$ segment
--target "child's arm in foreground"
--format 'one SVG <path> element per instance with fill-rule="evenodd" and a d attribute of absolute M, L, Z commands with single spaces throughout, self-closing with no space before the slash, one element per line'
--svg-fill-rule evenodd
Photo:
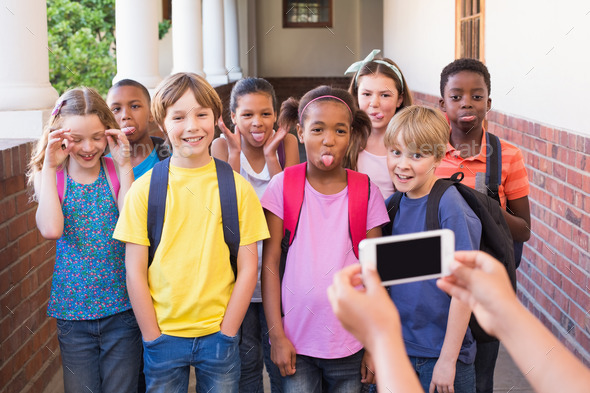
<path fill-rule="evenodd" d="M 153 341 L 161 335 L 148 285 L 148 247 L 132 243 L 126 243 L 126 251 L 125 260 L 127 289 L 132 306 L 135 315 L 143 337 L 144 341 Z"/>
<path fill-rule="evenodd" d="M 282 376 L 293 375 L 296 370 L 296 352 L 294 346 L 286 336 L 283 328 L 281 314 L 281 289 L 279 275 L 279 269 L 281 253 L 281 243 L 283 227 L 283 220 L 266 209 L 265 214 L 271 238 L 264 240 L 263 248 L 262 271 L 262 289 L 263 305 L 267 322 L 271 344 L 271 360 L 277 365 Z"/>
<path fill-rule="evenodd" d="M 334 281 L 327 291 L 334 312 L 344 327 L 358 339 L 370 353 L 376 366 L 376 378 L 379 391 L 393 392 L 422 393 L 422 388 L 407 356 L 402 336 L 402 330 L 399 315 L 386 290 L 381 286 L 381 282 L 376 271 L 368 269 L 363 272 L 363 279 L 361 279 L 361 265 L 355 264 L 345 268 L 334 276 Z M 364 289 L 355 289 L 364 283 Z"/>
<path fill-rule="evenodd" d="M 238 272 L 235 284 L 226 311 L 224 318 L 221 324 L 221 332 L 226 335 L 232 337 L 237 334 L 247 310 L 257 282 L 257 274 L 258 256 L 256 242 L 248 245 L 240 246 L 238 251 L 237 262 Z"/>
<path fill-rule="evenodd" d="M 482 252 L 458 252 L 454 255 L 457 262 L 452 267 L 452 275 L 437 282 L 441 289 L 469 304 L 482 327 L 490 334 L 496 335 L 505 346 L 513 359 L 536 391 L 541 393 L 558 392 L 578 393 L 587 392 L 590 385 L 590 371 L 573 355 L 531 314 L 519 303 L 510 283 L 504 267 L 492 257 Z"/>
<path fill-rule="evenodd" d="M 453 391 L 456 370 L 456 366 L 462 343 L 466 333 L 471 313 L 469 306 L 453 296 L 451 301 L 447 323 L 447 328 L 440 355 L 435 365 L 429 390 L 429 393 L 433 393 L 435 389 L 440 392 Z"/>
<path fill-rule="evenodd" d="M 361 364 L 361 382 L 368 384 L 375 384 L 375 366 L 370 352 L 365 350 Z M 367 232 L 367 238 L 377 238 L 382 236 L 382 231 L 381 227 L 373 228 Z"/>
<path fill-rule="evenodd" d="M 130 145 L 128 140 L 124 133 L 120 130 L 110 129 L 105 131 L 112 158 L 116 163 L 119 169 L 119 176 L 120 186 L 117 204 L 120 211 L 123 208 L 125 197 L 134 180 L 133 167 L 130 160 Z"/>
<path fill-rule="evenodd" d="M 507 207 L 504 212 L 504 216 L 509 227 L 511 233 L 514 240 L 520 242 L 525 242 L 529 240 L 530 236 L 530 206 L 528 196 L 507 201 Z"/>
<path fill-rule="evenodd" d="M 72 145 L 67 143 L 72 141 L 68 130 L 57 130 L 50 133 L 48 137 L 48 142 L 45 153 L 45 157 L 41 171 L 36 173 L 34 179 L 34 186 L 35 194 L 38 204 L 36 215 L 36 220 L 37 226 L 42 236 L 47 239 L 55 240 L 60 238 L 63 232 L 64 220 L 62 209 L 57 190 L 57 181 L 56 179 L 57 169 L 65 160 L 68 156 Z"/>

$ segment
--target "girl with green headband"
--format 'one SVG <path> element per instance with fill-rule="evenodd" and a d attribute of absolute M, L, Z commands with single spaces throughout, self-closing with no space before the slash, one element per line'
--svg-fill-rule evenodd
<path fill-rule="evenodd" d="M 350 86 L 348 91 L 357 99 L 358 107 L 369 115 L 372 126 L 370 135 L 365 146 L 360 146 L 356 149 L 351 149 L 349 161 L 357 164 L 353 169 L 363 173 L 368 174 L 373 182 L 377 184 L 385 199 L 391 195 L 395 190 L 388 173 L 386 160 L 387 152 L 383 140 L 387 126 L 397 111 L 412 104 L 412 97 L 404 77 L 399 68 L 392 60 L 385 58 L 375 58 L 381 51 L 376 49 L 371 52 L 364 60 L 352 64 L 344 74 L 353 76 Z"/>

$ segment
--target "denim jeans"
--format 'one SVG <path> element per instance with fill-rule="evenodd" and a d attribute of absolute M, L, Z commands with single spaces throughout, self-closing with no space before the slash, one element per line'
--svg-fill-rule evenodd
<path fill-rule="evenodd" d="M 493 393 L 493 384 L 494 372 L 499 349 L 500 341 L 491 341 L 493 342 L 481 343 L 477 342 L 477 351 L 475 360 L 476 390 L 477 393 Z"/>
<path fill-rule="evenodd" d="M 250 303 L 241 328 L 242 338 L 240 345 L 241 373 L 239 388 L 240 393 L 263 393 L 263 365 L 265 365 L 269 375 L 272 393 L 282 393 L 280 373 L 277 366 L 270 360 L 270 345 L 267 324 L 262 303 Z"/>
<path fill-rule="evenodd" d="M 457 360 L 454 385 L 455 393 L 475 393 L 475 379 L 474 364 L 467 364 Z M 417 374 L 421 384 L 425 392 L 429 392 L 429 389 L 432 378 L 433 370 L 438 359 L 439 358 L 423 358 L 410 356 L 410 360 Z"/>
<path fill-rule="evenodd" d="M 314 393 L 326 392 L 359 393 L 361 388 L 361 365 L 364 349 L 354 354 L 344 358 L 330 359 L 323 359 L 301 355 L 297 355 L 296 360 L 296 371 L 294 375 L 283 377 L 283 391 L 287 393 L 295 393 L 299 392 Z"/>
<path fill-rule="evenodd" d="M 164 393 L 187 392 L 189 379 L 190 366 L 194 366 L 197 382 L 196 393 L 238 393 L 238 389 L 240 374 L 239 344 L 240 334 L 230 337 L 218 332 L 208 335 L 195 338 L 176 337 L 163 334 L 151 341 L 144 341 L 144 371 L 146 378 L 147 391 L 151 393 Z"/>
<path fill-rule="evenodd" d="M 111 316 L 95 320 L 88 320 L 74 321 L 57 319 L 58 337 L 62 359 L 64 384 L 65 393 L 91 392 L 136 392 L 137 388 L 141 354 L 141 334 L 132 310 L 128 310 Z"/>

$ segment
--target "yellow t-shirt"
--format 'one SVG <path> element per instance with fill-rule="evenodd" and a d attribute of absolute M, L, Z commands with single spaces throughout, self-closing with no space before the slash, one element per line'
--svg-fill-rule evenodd
<path fill-rule="evenodd" d="M 169 180 L 163 229 L 161 240 L 148 271 L 148 283 L 160 329 L 164 334 L 181 337 L 199 337 L 219 331 L 235 282 L 229 259 L 229 250 L 224 240 L 217 177 L 214 160 L 200 168 L 181 168 L 170 165 Z M 126 242 L 149 246 L 147 231 L 147 211 L 149 188 L 152 170 L 133 183 L 125 199 L 125 204 L 114 232 L 113 238 Z M 270 237 L 261 205 L 251 185 L 238 174 L 234 172 L 238 205 L 240 237 L 240 247 Z"/>

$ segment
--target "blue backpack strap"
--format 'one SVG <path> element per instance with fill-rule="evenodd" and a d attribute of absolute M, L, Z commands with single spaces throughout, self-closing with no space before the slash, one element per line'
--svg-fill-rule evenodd
<path fill-rule="evenodd" d="M 219 192 L 221 208 L 224 239 L 229 249 L 230 255 L 230 264 L 235 278 L 237 278 L 237 259 L 240 242 L 239 218 L 234 173 L 231 167 L 227 162 L 214 158 L 216 168 Z"/>
<path fill-rule="evenodd" d="M 498 137 L 486 131 L 486 151 L 488 156 L 486 160 L 486 179 L 485 183 L 488 191 L 488 195 L 500 203 L 500 200 L 498 191 L 501 184 L 502 162 L 501 143 Z M 489 153 L 491 148 L 491 154 Z"/>
<path fill-rule="evenodd" d="M 148 269 L 152 262 L 157 248 L 160 242 L 162 234 L 165 212 L 170 158 L 168 158 L 155 164 L 153 168 L 150 183 L 148 202 L 147 222 L 148 238 L 150 242 L 148 260 Z"/>

